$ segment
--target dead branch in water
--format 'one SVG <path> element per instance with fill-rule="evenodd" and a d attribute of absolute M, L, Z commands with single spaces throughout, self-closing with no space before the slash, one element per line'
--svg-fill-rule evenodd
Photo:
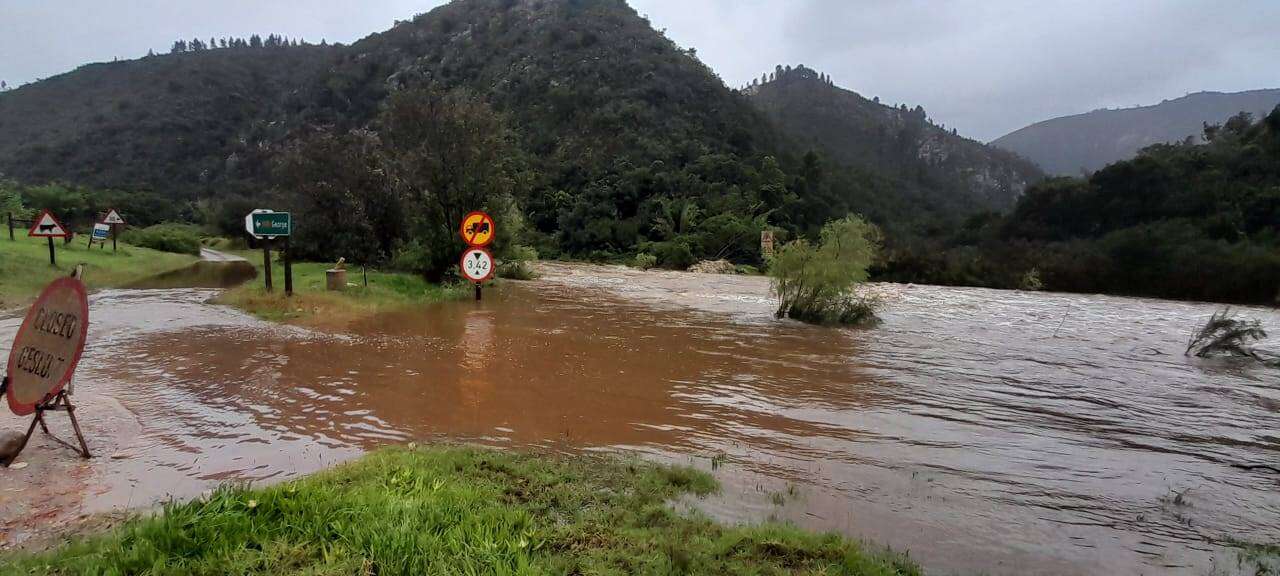
<path fill-rule="evenodd" d="M 1217 354 L 1225 354 L 1251 357 L 1263 360 L 1249 345 L 1268 336 L 1258 320 L 1244 320 L 1235 318 L 1229 306 L 1213 314 L 1205 325 L 1193 333 L 1184 354 L 1205 357 Z"/>

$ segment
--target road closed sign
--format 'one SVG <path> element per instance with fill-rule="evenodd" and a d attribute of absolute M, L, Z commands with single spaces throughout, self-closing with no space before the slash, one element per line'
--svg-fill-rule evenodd
<path fill-rule="evenodd" d="M 21 416 L 33 413 L 38 405 L 57 394 L 70 382 L 84 348 L 88 329 L 88 306 L 85 286 L 79 279 L 64 276 L 46 286 L 28 312 L 15 338 L 8 358 L 7 373 L 10 380 L 7 390 L 8 405 L 13 413 Z"/>
<path fill-rule="evenodd" d="M 492 243 L 496 232 L 496 226 L 492 218 L 486 213 L 479 211 L 474 211 L 463 218 L 460 229 L 460 234 L 469 247 L 485 247 Z"/>
<path fill-rule="evenodd" d="M 460 262 L 460 267 L 463 277 L 474 282 L 482 282 L 491 278 L 494 272 L 494 264 L 492 256 L 488 251 L 482 248 L 470 248 L 464 252 Z"/>

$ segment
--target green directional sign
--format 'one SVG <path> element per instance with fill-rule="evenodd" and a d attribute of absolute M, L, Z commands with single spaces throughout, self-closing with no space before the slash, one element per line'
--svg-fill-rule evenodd
<path fill-rule="evenodd" d="M 253 235 L 259 237 L 278 237 L 291 236 L 291 214 L 286 212 L 264 212 L 252 212 L 246 219 L 247 229 Z"/>

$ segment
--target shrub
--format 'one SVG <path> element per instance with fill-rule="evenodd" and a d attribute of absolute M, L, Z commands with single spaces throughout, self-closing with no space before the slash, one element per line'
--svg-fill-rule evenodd
<path fill-rule="evenodd" d="M 196 226 L 187 224 L 163 223 L 140 229 L 128 229 L 121 238 L 126 242 L 134 245 L 167 252 L 181 253 L 197 255 L 200 253 L 201 242 L 199 230 Z"/>
<path fill-rule="evenodd" d="M 651 254 L 645 253 L 637 253 L 632 262 L 633 267 L 643 270 L 647 270 L 657 266 L 657 257 Z"/>
<path fill-rule="evenodd" d="M 499 262 L 496 271 L 498 277 L 515 280 L 534 280 L 537 276 L 530 263 L 538 259 L 538 252 L 531 247 L 518 245 L 511 250 L 509 257 Z"/>
<path fill-rule="evenodd" d="M 874 321 L 874 313 L 879 303 L 875 297 L 858 292 L 858 285 L 867 280 L 869 267 L 879 251 L 880 235 L 879 229 L 855 215 L 827 223 L 821 230 L 819 243 L 815 246 L 802 239 L 784 245 L 771 261 L 769 269 L 774 294 L 780 299 L 776 315 L 813 323 L 859 324 Z"/>
<path fill-rule="evenodd" d="M 652 251 L 657 260 L 657 264 L 664 268 L 679 270 L 684 270 L 693 265 L 696 259 L 689 244 L 682 239 L 656 242 L 650 244 L 644 248 Z"/>

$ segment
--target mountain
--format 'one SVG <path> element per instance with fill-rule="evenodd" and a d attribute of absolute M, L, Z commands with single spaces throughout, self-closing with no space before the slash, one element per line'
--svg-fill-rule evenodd
<path fill-rule="evenodd" d="M 1247 112 L 1258 118 L 1267 114 L 1280 102 L 1280 88 L 1233 93 L 1200 92 L 1151 106 L 1122 109 L 1104 109 L 1082 114 L 1057 118 L 1030 125 L 992 141 L 992 145 L 1015 152 L 1032 160 L 1049 173 L 1059 175 L 1078 175 L 1095 171 L 1111 163 L 1135 157 L 1139 150 L 1154 144 L 1180 142 L 1190 137 L 1195 141 L 1201 141 L 1204 124 L 1221 124 L 1236 113 Z"/>
<path fill-rule="evenodd" d="M 1016 155 L 961 136 L 933 123 L 921 107 L 887 106 L 835 85 L 824 75 L 802 65 L 795 68 L 779 66 L 764 83 L 754 82 L 743 91 L 789 137 L 805 146 L 821 149 L 838 162 L 894 178 L 904 185 L 923 190 L 931 202 L 955 203 L 968 208 L 1004 209 L 1010 207 L 1029 185 L 1044 176 L 1037 167 Z"/>
<path fill-rule="evenodd" d="M 349 45 L 300 45 L 274 37 L 212 48 L 214 41 L 176 42 L 173 53 L 120 62 L 96 64 L 0 94 L 0 176 L 28 184 L 48 182 L 149 193 L 188 207 L 182 213 L 238 234 L 238 214 L 269 197 L 281 199 L 280 160 L 289 152 L 322 148 L 297 145 L 316 133 L 339 135 L 358 130 L 376 141 L 392 94 L 426 91 L 478 99 L 497 116 L 513 143 L 510 161 L 521 166 L 513 193 L 528 225 L 528 241 L 544 254 L 610 257 L 648 250 L 675 268 L 696 257 L 724 257 L 759 264 L 759 232 L 768 226 L 795 235 L 815 232 L 824 222 L 858 211 L 887 227 L 909 219 L 917 229 L 959 214 L 1009 206 L 1036 172 L 1032 167 L 932 125 L 922 113 L 879 106 L 831 85 L 813 82 L 806 68 L 750 91 L 731 90 L 691 51 L 677 46 L 622 0 L 456 0 Z"/>

